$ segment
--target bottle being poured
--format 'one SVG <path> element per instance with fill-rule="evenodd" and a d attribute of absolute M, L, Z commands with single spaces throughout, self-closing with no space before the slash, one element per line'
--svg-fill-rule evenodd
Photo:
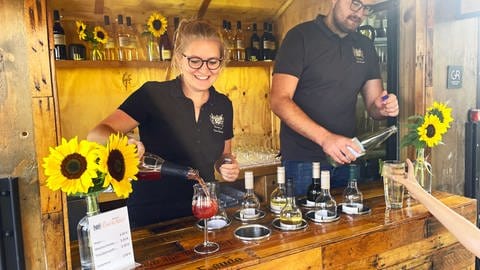
<path fill-rule="evenodd" d="M 143 156 L 140 163 L 139 167 L 139 171 L 137 177 L 141 180 L 160 180 L 163 176 L 167 176 L 193 180 L 199 183 L 206 194 L 209 194 L 204 180 L 200 176 L 199 171 L 190 167 L 177 164 L 167 161 L 157 155 L 150 153 L 146 152 Z"/>
<path fill-rule="evenodd" d="M 372 133 L 368 133 L 363 135 L 358 138 L 356 137 L 352 138 L 352 141 L 357 144 L 361 151 L 362 152 L 357 152 L 352 148 L 347 146 L 348 150 L 357 158 L 363 156 L 369 151 L 377 147 L 398 131 L 398 129 L 395 125 L 389 126 L 391 127 L 384 128 Z M 334 161 L 331 157 L 327 157 L 329 161 L 332 166 L 337 167 L 339 164 Z"/>

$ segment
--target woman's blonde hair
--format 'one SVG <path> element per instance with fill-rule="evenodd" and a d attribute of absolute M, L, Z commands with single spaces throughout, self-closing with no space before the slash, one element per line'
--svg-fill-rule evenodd
<path fill-rule="evenodd" d="M 220 69 L 226 64 L 227 56 L 227 52 L 223 37 L 219 29 L 207 21 L 199 19 L 193 19 L 189 20 L 183 19 L 180 23 L 174 35 L 174 48 L 171 66 L 178 71 L 180 71 L 182 55 L 187 47 L 192 41 L 200 39 L 209 40 L 214 40 L 219 42 L 220 56 L 223 60 Z"/>

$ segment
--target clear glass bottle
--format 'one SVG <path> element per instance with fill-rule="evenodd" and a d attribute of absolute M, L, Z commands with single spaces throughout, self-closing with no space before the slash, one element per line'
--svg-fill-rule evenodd
<path fill-rule="evenodd" d="M 301 210 L 297 207 L 295 198 L 294 193 L 293 179 L 289 178 L 286 184 L 286 189 L 287 197 L 285 206 L 282 209 L 280 213 L 280 225 L 285 228 L 290 229 L 296 228 L 301 225 L 303 219 Z"/>
<path fill-rule="evenodd" d="M 130 36 L 127 32 L 126 28 L 123 22 L 123 15 L 118 15 L 117 20 L 117 26 L 118 24 L 117 32 L 118 54 L 118 59 L 121 61 L 126 61 L 131 60 L 131 58 L 129 59 Z"/>
<path fill-rule="evenodd" d="M 280 166 L 278 167 L 277 168 L 277 186 L 272 192 L 270 196 L 270 211 L 276 214 L 280 214 L 281 210 L 285 206 L 286 202 L 285 177 L 285 167 Z"/>
<path fill-rule="evenodd" d="M 316 199 L 318 195 L 321 191 L 320 167 L 320 162 L 313 162 L 312 165 L 312 182 L 310 186 L 308 188 L 306 201 L 306 205 L 311 207 L 315 206 Z"/>
<path fill-rule="evenodd" d="M 244 197 L 242 201 L 242 208 L 240 211 L 240 218 L 245 219 L 250 219 L 259 216 L 259 212 L 260 204 L 258 199 L 254 192 L 254 180 L 252 171 L 245 171 L 245 193 Z"/>
<path fill-rule="evenodd" d="M 87 211 L 86 215 L 81 219 L 77 225 L 77 234 L 79 253 L 80 260 L 82 269 L 91 269 L 93 268 L 91 244 L 89 222 L 88 218 L 99 213 L 100 212 L 99 208 L 98 199 L 98 193 L 87 193 L 85 197 Z"/>
<path fill-rule="evenodd" d="M 363 156 L 368 151 L 376 148 L 391 136 L 397 132 L 398 128 L 394 125 L 384 128 L 379 130 L 371 133 L 366 133 L 359 137 L 355 137 L 351 140 L 356 143 L 361 150 L 361 152 L 359 153 L 347 146 L 350 152 L 357 158 Z M 339 165 L 329 156 L 328 159 L 331 165 L 335 167 Z"/>
<path fill-rule="evenodd" d="M 129 41 L 127 60 L 131 61 L 132 60 L 139 60 L 139 50 L 140 44 L 139 37 L 136 32 L 136 31 L 133 26 L 132 23 L 131 17 L 127 16 L 126 19 L 126 31 L 129 37 Z"/>
<path fill-rule="evenodd" d="M 54 10 L 53 13 L 54 23 L 53 27 L 54 47 L 54 54 L 55 60 L 67 60 L 67 55 L 66 40 L 64 28 L 62 26 L 60 20 L 60 15 L 58 10 Z"/>
<path fill-rule="evenodd" d="M 104 17 L 104 28 L 108 35 L 107 43 L 105 45 L 105 52 L 106 60 L 118 60 L 118 55 L 117 51 L 118 49 L 116 43 L 116 34 L 113 27 L 110 22 L 110 18 L 107 14 Z"/>
<path fill-rule="evenodd" d="M 343 201 L 344 205 L 341 207 L 347 207 L 347 209 L 351 208 L 355 209 L 359 209 L 362 206 L 363 202 L 363 196 L 361 192 L 359 190 L 357 186 L 357 180 L 359 177 L 359 169 L 358 165 L 354 164 L 350 164 L 349 167 L 349 177 L 347 186 L 344 190 L 343 195 Z"/>
<path fill-rule="evenodd" d="M 238 61 L 245 61 L 245 57 L 244 34 L 242 30 L 242 28 L 241 21 L 237 21 L 237 25 L 234 40 L 235 38 L 235 48 L 234 59 Z"/>
<path fill-rule="evenodd" d="M 315 218 L 320 220 L 323 219 L 335 218 L 337 215 L 337 206 L 336 202 L 330 193 L 330 172 L 325 170 L 326 171 L 321 171 L 321 193 L 317 197 L 315 205 Z"/>

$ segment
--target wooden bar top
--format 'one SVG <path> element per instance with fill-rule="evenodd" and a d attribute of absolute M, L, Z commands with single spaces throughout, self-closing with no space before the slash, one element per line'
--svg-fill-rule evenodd
<path fill-rule="evenodd" d="M 142 264 L 137 269 L 308 269 L 413 269 L 468 269 L 474 265 L 475 257 L 461 246 L 457 241 L 424 207 L 413 200 L 404 200 L 404 208 L 396 210 L 385 210 L 382 184 L 378 180 L 359 187 L 364 196 L 365 204 L 372 209 L 371 213 L 363 215 L 347 215 L 342 213 L 339 220 L 331 223 L 315 223 L 308 221 L 308 227 L 302 230 L 286 232 L 274 228 L 271 221 L 276 217 L 264 208 L 267 213 L 266 217 L 254 223 L 266 225 L 273 231 L 267 239 L 247 242 L 237 239 L 233 233 L 243 223 L 233 218 L 234 209 L 229 209 L 228 213 L 232 221 L 231 226 L 209 233 L 209 239 L 221 245 L 219 251 L 209 255 L 197 255 L 192 248 L 203 241 L 203 231 L 196 226 L 197 219 L 193 217 L 179 219 L 153 225 L 132 231 L 132 236 L 136 262 Z M 432 194 L 460 214 L 474 223 L 476 218 L 476 200 L 443 192 L 436 191 Z M 72 261 L 78 263 L 78 248 L 72 245 Z M 341 201 L 342 190 L 331 190 L 338 204 Z"/>

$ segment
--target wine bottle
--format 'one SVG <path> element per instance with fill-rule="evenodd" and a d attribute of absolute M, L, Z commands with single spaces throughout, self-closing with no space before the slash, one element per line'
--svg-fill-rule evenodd
<path fill-rule="evenodd" d="M 106 60 L 118 60 L 117 47 L 115 39 L 116 34 L 110 22 L 110 19 L 108 15 L 104 15 L 104 28 L 107 33 L 108 37 L 107 42 L 105 45 L 105 52 Z"/>
<path fill-rule="evenodd" d="M 161 61 L 170 61 L 172 56 L 172 47 L 169 36 L 168 37 L 168 32 L 166 32 L 161 36 L 160 41 Z"/>
<path fill-rule="evenodd" d="M 306 201 L 306 205 L 309 206 L 315 206 L 315 204 L 316 198 L 321 191 L 320 167 L 320 162 L 313 162 L 312 165 L 312 182 L 310 186 L 308 188 Z"/>
<path fill-rule="evenodd" d="M 272 192 L 270 196 L 270 209 L 273 213 L 278 214 L 279 214 L 286 203 L 285 177 L 285 167 L 283 167 L 279 166 L 278 168 L 277 166 L 277 186 Z"/>
<path fill-rule="evenodd" d="M 55 60 L 66 60 L 67 58 L 67 54 L 66 41 L 65 32 L 61 24 L 60 19 L 60 15 L 58 10 L 54 10 L 53 12 L 54 22 L 53 28 L 54 46 L 54 56 Z"/>
<path fill-rule="evenodd" d="M 241 21 L 237 21 L 237 26 L 234 38 L 235 39 L 235 43 L 234 60 L 241 61 L 245 61 L 245 53 L 244 38 L 244 34 L 242 30 Z"/>
<path fill-rule="evenodd" d="M 276 50 L 276 40 L 274 35 L 273 34 L 273 25 L 274 24 L 270 23 L 268 25 L 269 40 L 270 52 L 270 60 L 275 60 Z"/>
<path fill-rule="evenodd" d="M 396 133 L 398 129 L 395 125 L 389 126 L 391 127 L 384 128 L 372 133 L 368 133 L 364 134 L 358 138 L 356 137 L 352 138 L 352 141 L 362 150 L 359 153 L 350 147 L 347 146 L 348 150 L 357 158 L 363 156 L 368 151 L 376 148 L 386 140 L 392 135 Z M 328 157 L 330 164 L 335 167 L 339 165 L 330 157 Z"/>
<path fill-rule="evenodd" d="M 191 168 L 191 167 L 179 165 L 165 160 L 157 155 L 150 153 L 145 153 L 142 158 L 141 162 L 137 176 L 140 180 L 160 180 L 162 176 L 168 176 L 181 178 L 199 181 L 200 176 L 198 170 Z"/>
<path fill-rule="evenodd" d="M 127 60 L 131 61 L 134 60 L 139 60 L 139 54 L 138 50 L 140 42 L 139 43 L 138 36 L 135 30 L 132 25 L 131 17 L 127 16 L 126 19 L 126 33 L 128 34 L 129 38 L 128 53 Z"/>
<path fill-rule="evenodd" d="M 326 170 L 321 171 L 321 191 L 316 200 L 315 207 L 315 218 L 320 220 L 324 219 L 333 218 L 337 216 L 337 206 L 336 202 L 333 198 L 330 193 L 330 172 Z"/>
<path fill-rule="evenodd" d="M 122 15 L 118 15 L 117 19 L 118 27 L 117 31 L 118 49 L 118 59 L 121 61 L 127 61 L 132 59 L 129 56 L 130 37 L 123 22 L 123 17 Z"/>
<path fill-rule="evenodd" d="M 280 225 L 287 229 L 293 229 L 301 225 L 302 221 L 302 214 L 301 210 L 297 207 L 294 194 L 294 190 L 293 179 L 289 178 L 286 184 L 286 204 L 282 209 L 280 213 Z"/>
<path fill-rule="evenodd" d="M 258 199 L 254 192 L 254 183 L 253 172 L 251 171 L 245 171 L 245 193 L 244 197 L 242 201 L 242 208 L 240 211 L 240 218 L 243 219 L 249 219 L 257 217 L 260 213 L 259 212 L 260 204 Z"/>
<path fill-rule="evenodd" d="M 252 34 L 250 38 L 251 55 L 249 61 L 256 61 L 260 59 L 259 53 L 260 51 L 260 37 L 258 36 L 257 29 L 257 24 L 255 23 L 253 23 L 252 28 Z"/>
<path fill-rule="evenodd" d="M 263 33 L 261 37 L 261 60 L 266 61 L 270 60 L 270 49 L 269 40 L 268 27 L 268 23 L 266 22 L 264 22 L 263 31 Z"/>
<path fill-rule="evenodd" d="M 359 177 L 359 169 L 358 165 L 354 164 L 350 164 L 348 168 L 349 168 L 349 177 L 347 186 L 343 192 L 343 201 L 344 205 L 342 207 L 342 211 L 348 213 L 358 213 L 359 209 L 363 203 L 363 195 L 359 190 L 357 186 L 357 180 Z"/>

